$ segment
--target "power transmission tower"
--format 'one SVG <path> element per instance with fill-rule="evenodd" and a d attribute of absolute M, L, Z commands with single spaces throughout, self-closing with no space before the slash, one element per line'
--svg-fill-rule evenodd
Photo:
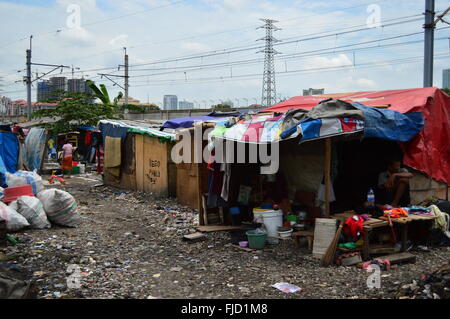
<path fill-rule="evenodd" d="M 262 28 L 266 30 L 266 36 L 257 40 L 260 41 L 265 40 L 265 48 L 257 53 L 265 53 L 264 68 L 263 80 L 262 93 L 262 97 L 261 104 L 266 107 L 270 107 L 276 103 L 276 91 L 275 74 L 274 55 L 280 53 L 273 49 L 273 44 L 281 41 L 273 37 L 273 31 L 282 30 L 273 24 L 279 21 L 268 19 L 259 19 L 266 24 L 256 29 L 260 29 Z"/>

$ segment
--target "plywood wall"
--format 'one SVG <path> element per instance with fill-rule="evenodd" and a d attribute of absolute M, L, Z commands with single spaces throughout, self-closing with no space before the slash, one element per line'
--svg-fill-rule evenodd
<path fill-rule="evenodd" d="M 125 141 L 124 153 L 122 153 L 121 176 L 120 180 L 114 178 L 105 170 L 104 180 L 105 184 L 126 189 L 144 191 L 161 197 L 169 196 L 169 160 L 171 144 L 159 142 L 159 139 L 137 134 L 130 134 Z M 173 183 L 175 173 L 171 173 Z"/>
<path fill-rule="evenodd" d="M 413 175 L 410 181 L 410 188 L 411 204 L 417 204 L 432 197 L 436 197 L 440 199 L 444 199 L 448 200 L 447 197 L 448 187 L 445 183 L 441 183 L 436 181 L 429 177 L 417 171 L 412 171 Z"/>

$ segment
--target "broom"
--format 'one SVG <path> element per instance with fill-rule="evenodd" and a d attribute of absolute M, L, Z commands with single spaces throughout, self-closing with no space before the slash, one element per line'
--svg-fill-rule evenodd
<path fill-rule="evenodd" d="M 321 263 L 322 261 L 322 266 L 328 266 L 333 262 L 336 252 L 337 247 L 341 233 L 343 226 L 341 222 L 337 230 L 334 238 L 328 247 L 326 252 L 322 258 Z"/>

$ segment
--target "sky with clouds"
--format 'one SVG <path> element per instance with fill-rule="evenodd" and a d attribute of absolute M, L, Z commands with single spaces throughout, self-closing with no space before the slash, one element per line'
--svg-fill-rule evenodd
<path fill-rule="evenodd" d="M 76 77 L 89 77 L 97 82 L 106 84 L 113 95 L 122 89 L 97 74 L 103 73 L 123 75 L 123 47 L 127 47 L 130 63 L 130 96 L 145 102 L 161 103 L 164 94 L 177 94 L 180 100 L 196 101 L 197 106 L 204 106 L 230 99 L 236 104 L 246 105 L 261 101 L 263 54 L 258 52 L 263 43 L 255 40 L 264 37 L 264 30 L 257 27 L 263 24 L 259 19 L 268 18 L 278 20 L 275 36 L 281 40 L 275 49 L 281 53 L 276 58 L 276 79 L 278 98 L 301 95 L 304 88 L 324 88 L 326 93 L 421 87 L 423 82 L 423 22 L 424 0 L 346 0 L 126 0 L 0 0 L 0 86 L 0 94 L 15 99 L 26 99 L 26 88 L 21 82 L 25 67 L 25 52 L 29 45 L 29 36 L 33 35 L 33 62 L 73 66 Z M 450 67 L 450 28 L 435 31 L 435 52 L 434 85 L 440 87 L 442 83 L 442 69 Z M 450 5 L 450 0 L 436 0 L 436 10 L 443 10 Z M 33 74 L 41 75 L 51 69 L 41 66 L 33 66 Z M 72 77 L 71 69 L 64 69 L 63 76 Z M 33 100 L 36 100 L 36 85 L 33 86 Z M 437 29 L 444 28 L 448 25 L 439 22 Z M 373 27 L 376 22 L 379 16 L 381 26 Z M 123 78 L 114 78 L 122 86 Z"/>

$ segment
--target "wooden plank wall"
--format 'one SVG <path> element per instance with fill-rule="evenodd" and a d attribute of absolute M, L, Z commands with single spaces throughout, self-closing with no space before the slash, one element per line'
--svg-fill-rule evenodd
<path fill-rule="evenodd" d="M 160 142 L 158 138 L 153 138 L 148 136 L 144 136 L 144 144 L 143 177 L 144 191 L 161 196 L 168 196 L 168 157 L 167 150 L 168 144 Z"/>

